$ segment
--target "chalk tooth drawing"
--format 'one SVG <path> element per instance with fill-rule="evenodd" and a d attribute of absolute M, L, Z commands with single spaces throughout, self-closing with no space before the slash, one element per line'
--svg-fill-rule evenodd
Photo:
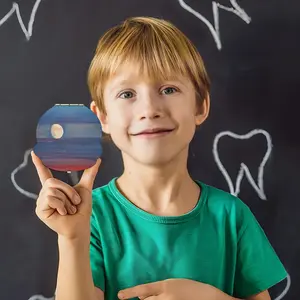
<path fill-rule="evenodd" d="M 286 279 L 287 283 L 285 288 L 283 292 L 277 297 L 273 300 L 279 300 L 283 299 L 288 292 L 291 286 L 291 278 L 289 274 L 288 275 Z"/>
<path fill-rule="evenodd" d="M 24 154 L 24 158 L 22 163 L 12 171 L 11 176 L 11 180 L 14 186 L 19 192 L 27 197 L 34 199 L 38 199 L 38 195 L 27 191 L 20 187 L 15 178 L 17 173 L 21 170 L 25 168 L 28 164 L 28 158 L 30 154 L 33 149 L 32 148 L 27 150 L 26 150 Z M 78 172 L 70 172 L 68 175 L 71 183 L 74 185 L 76 185 L 79 181 L 79 179 Z"/>
<path fill-rule="evenodd" d="M 38 195 L 35 194 L 27 191 L 18 185 L 15 179 L 17 173 L 23 169 L 27 167 L 28 163 L 28 158 L 30 154 L 33 149 L 31 148 L 27 150 L 26 150 L 24 154 L 24 158 L 22 163 L 14 169 L 12 173 L 11 174 L 11 180 L 14 186 L 19 192 L 27 197 L 34 199 L 37 199 Z M 47 298 L 41 295 L 33 295 L 27 300 L 55 300 L 55 297 Z"/>
<path fill-rule="evenodd" d="M 234 133 L 230 131 L 224 131 L 217 134 L 214 140 L 213 145 L 213 152 L 214 158 L 216 163 L 226 180 L 228 184 L 229 188 L 231 194 L 238 196 L 240 189 L 240 184 L 245 174 L 249 182 L 262 200 L 266 200 L 267 198 L 264 191 L 263 179 L 264 173 L 264 169 L 265 165 L 271 154 L 272 148 L 272 142 L 270 134 L 266 131 L 262 129 L 255 129 L 246 134 L 241 135 Z M 267 149 L 265 154 L 258 168 L 258 174 L 257 185 L 251 174 L 248 167 L 242 162 L 240 168 L 234 187 L 233 182 L 224 166 L 221 161 L 219 156 L 218 143 L 222 137 L 227 136 L 240 140 L 244 140 L 249 139 L 254 136 L 260 134 L 265 136 L 267 144 Z M 291 284 L 291 278 L 288 273 L 286 280 L 287 281 L 286 286 L 282 293 L 277 297 L 273 300 L 279 300 L 283 299 L 288 292 L 290 288 Z"/>
<path fill-rule="evenodd" d="M 55 300 L 55 297 L 47 298 L 41 295 L 33 295 L 35 296 L 31 296 L 28 300 Z"/>
<path fill-rule="evenodd" d="M 24 158 L 22 163 L 14 169 L 12 173 L 11 174 L 11 180 L 14 186 L 19 192 L 27 197 L 34 199 L 37 199 L 38 197 L 39 196 L 35 194 L 27 191 L 18 185 L 15 179 L 16 174 L 21 170 L 27 167 L 28 165 L 28 158 L 31 153 L 31 152 L 33 149 L 31 148 L 27 150 L 26 150 L 24 154 Z M 53 297 L 47 298 L 42 295 L 33 295 L 27 300 L 55 300 L 55 294 Z M 72 175 L 75 177 L 73 179 L 77 184 L 78 180 L 77 173 Z"/>
<path fill-rule="evenodd" d="M 240 193 L 240 189 L 241 181 L 245 175 L 249 182 L 255 190 L 260 198 L 263 200 L 267 199 L 266 195 L 264 191 L 264 181 L 263 183 L 264 169 L 265 165 L 270 156 L 272 149 L 272 142 L 270 134 L 266 131 L 261 129 L 255 129 L 246 134 L 241 135 L 228 131 L 221 132 L 218 134 L 216 136 L 213 143 L 213 155 L 216 163 L 226 180 L 229 187 L 230 193 L 236 196 Z M 240 169 L 235 182 L 235 187 L 233 181 L 222 163 L 220 159 L 218 147 L 219 142 L 222 137 L 227 136 L 235 139 L 242 140 L 250 139 L 252 137 L 261 133 L 266 138 L 267 146 L 266 152 L 258 168 L 258 173 L 257 184 L 251 174 L 247 165 L 242 162 L 240 165 Z"/>
<path fill-rule="evenodd" d="M 32 150 L 33 149 L 29 149 L 25 151 L 24 156 L 23 162 L 12 171 L 11 176 L 11 180 L 15 188 L 22 194 L 32 199 L 37 199 L 38 197 L 38 195 L 27 191 L 18 185 L 15 179 L 17 173 L 21 170 L 25 168 L 28 164 L 28 157 L 30 154 Z"/>
<path fill-rule="evenodd" d="M 200 20 L 207 26 L 211 33 L 214 39 L 217 46 L 218 50 L 222 50 L 221 36 L 220 34 L 219 9 L 222 9 L 226 11 L 230 12 L 234 14 L 240 18 L 246 23 L 249 24 L 251 21 L 251 17 L 246 13 L 242 7 L 237 4 L 236 0 L 230 0 L 231 7 L 229 7 L 219 4 L 218 2 L 212 1 L 212 9 L 214 22 L 214 26 L 201 14 L 193 8 L 187 4 L 184 0 L 178 0 L 178 1 L 182 8 L 189 12 L 199 19 Z"/>
<path fill-rule="evenodd" d="M 23 21 L 18 3 L 14 2 L 13 2 L 11 10 L 1 19 L 0 20 L 0 27 L 6 22 L 8 21 L 11 16 L 15 13 L 16 15 L 21 28 L 27 40 L 28 41 L 29 41 L 32 35 L 35 18 L 37 11 L 41 2 L 41 0 L 36 0 L 31 13 L 27 28 L 26 27 Z"/>

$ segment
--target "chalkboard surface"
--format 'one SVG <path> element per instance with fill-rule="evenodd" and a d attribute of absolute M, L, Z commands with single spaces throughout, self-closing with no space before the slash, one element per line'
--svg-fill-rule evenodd
<path fill-rule="evenodd" d="M 36 0 L 0 0 L 0 133 L 1 137 L 0 158 L 0 193 L 1 197 L 0 224 L 1 245 L 0 250 L 0 299 L 25 300 L 53 299 L 58 261 L 56 235 L 37 219 L 35 212 L 35 201 L 41 186 L 29 154 L 35 143 L 35 129 L 40 116 L 56 103 L 82 103 L 89 106 L 90 98 L 86 82 L 87 70 L 98 40 L 105 30 L 128 17 L 145 15 L 165 18 L 173 22 L 195 43 L 203 58 L 212 81 L 211 112 L 209 119 L 198 131 L 190 147 L 189 170 L 195 178 L 239 196 L 253 211 L 288 271 L 289 277 L 270 291 L 273 299 L 300 299 L 300 227 L 299 176 L 300 164 L 299 111 L 300 63 L 299 54 L 300 2 L 295 0 L 284 1 L 186 0 L 154 0 L 150 1 L 130 0 L 125 1 L 117 0 L 104 1 L 96 0 L 75 1 L 67 0 L 56 1 Z M 102 185 L 122 173 L 122 165 L 119 151 L 109 142 L 105 142 L 103 152 L 103 163 L 94 186 Z M 67 175 L 57 174 L 60 179 Z"/>

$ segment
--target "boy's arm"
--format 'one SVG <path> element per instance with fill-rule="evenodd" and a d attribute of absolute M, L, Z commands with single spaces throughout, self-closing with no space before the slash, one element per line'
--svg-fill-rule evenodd
<path fill-rule="evenodd" d="M 271 300 L 271 298 L 268 291 L 267 290 L 263 292 L 253 296 L 247 298 L 246 300 Z M 104 300 L 104 294 L 102 290 L 96 287 L 95 286 L 96 292 L 96 300 Z M 241 299 L 237 299 L 235 300 L 239 300 Z"/>
<path fill-rule="evenodd" d="M 269 294 L 268 290 L 265 291 L 260 293 L 256 295 L 246 298 L 246 300 L 271 300 L 270 294 Z"/>
<path fill-rule="evenodd" d="M 217 298 L 223 299 L 224 296 L 224 300 L 242 300 L 271 300 L 270 294 L 269 294 L 268 290 L 266 290 L 258 294 L 248 297 L 244 299 L 240 298 L 236 298 L 223 293 L 222 291 L 223 297 L 221 296 Z"/>
<path fill-rule="evenodd" d="M 95 286 L 96 300 L 104 300 L 104 292 L 100 289 L 96 287 Z M 257 299 L 255 299 L 253 300 L 257 300 Z M 261 300 L 259 298 L 258 300 Z M 250 300 L 252 300 L 251 298 Z"/>
<path fill-rule="evenodd" d="M 83 240 L 69 240 L 63 237 L 58 237 L 59 255 L 59 263 L 57 280 L 56 295 L 55 300 L 101 300 L 105 299 L 100 297 L 101 293 L 97 292 L 93 282 L 90 264 L 89 249 L 89 239 L 87 238 Z"/>
<path fill-rule="evenodd" d="M 223 299 L 223 298 L 227 300 L 260 300 L 271 300 L 270 294 L 269 294 L 268 290 L 266 290 L 262 292 L 252 296 L 248 297 L 244 299 L 245 298 L 236 298 L 228 295 L 222 292 L 221 292 L 223 296 L 222 297 L 220 293 L 220 297 L 217 297 L 217 299 Z"/>

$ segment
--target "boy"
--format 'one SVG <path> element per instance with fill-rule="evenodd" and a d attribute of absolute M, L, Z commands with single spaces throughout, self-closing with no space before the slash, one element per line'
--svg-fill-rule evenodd
<path fill-rule="evenodd" d="M 43 186 L 37 202 L 36 212 L 40 219 L 58 234 L 59 262 L 56 296 L 57 300 L 85 300 L 118 299 L 177 300 L 221 300 L 240 299 L 263 300 L 270 299 L 268 289 L 286 277 L 286 271 L 281 263 L 249 208 L 238 198 L 191 178 L 187 169 L 188 147 L 197 127 L 206 120 L 210 108 L 209 92 L 210 84 L 200 55 L 195 47 L 182 32 L 169 22 L 154 18 L 136 17 L 129 19 L 105 33 L 99 43 L 89 70 L 88 82 L 92 98 L 91 110 L 98 116 L 104 132 L 110 135 L 112 140 L 121 151 L 124 164 L 124 173 L 118 178 L 114 178 L 105 186 L 92 190 L 100 160 L 91 168 L 85 171 L 79 183 L 72 187 L 54 178 L 50 172 L 32 152 L 32 157 Z"/>

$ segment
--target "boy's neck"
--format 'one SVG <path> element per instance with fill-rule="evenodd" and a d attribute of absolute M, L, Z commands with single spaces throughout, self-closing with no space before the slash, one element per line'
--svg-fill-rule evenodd
<path fill-rule="evenodd" d="M 150 213 L 158 215 L 171 216 L 182 215 L 192 210 L 195 206 L 199 198 L 200 189 L 190 176 L 187 169 L 187 158 L 183 157 L 178 157 L 177 159 L 165 165 L 157 167 L 142 165 L 129 159 L 125 159 L 124 164 L 124 172 L 121 177 L 117 180 L 117 184 L 120 191 L 131 202 L 142 209 Z"/>

